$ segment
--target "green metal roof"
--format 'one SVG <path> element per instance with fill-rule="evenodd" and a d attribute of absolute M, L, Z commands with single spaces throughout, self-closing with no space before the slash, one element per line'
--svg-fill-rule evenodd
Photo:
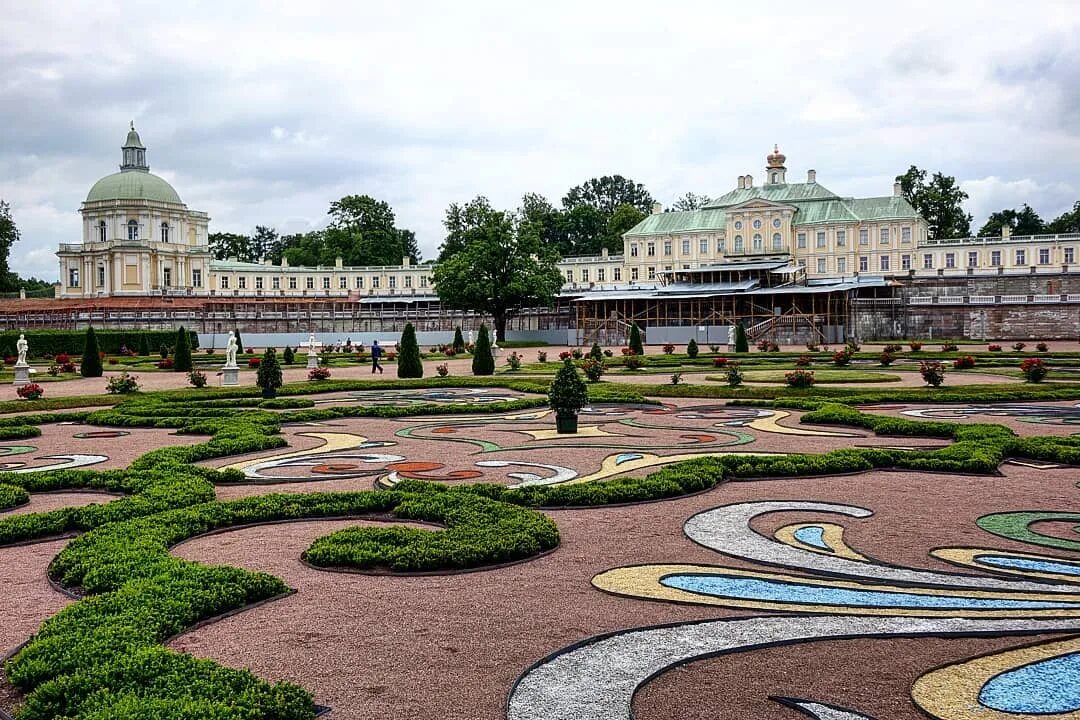
<path fill-rule="evenodd" d="M 670 234 L 694 231 L 719 230 L 725 228 L 726 216 L 724 210 L 712 210 L 701 209 L 688 211 L 663 212 L 650 215 L 628 231 L 625 236 Z"/>
<path fill-rule="evenodd" d="M 896 218 L 903 219 L 916 219 L 919 215 L 914 208 L 905 198 L 897 196 L 885 196 L 887 197 L 855 198 L 846 200 L 852 211 L 862 220 L 892 219 Z"/>
<path fill-rule="evenodd" d="M 837 195 L 818 183 L 793 183 L 789 184 L 771 184 L 733 190 L 713 200 L 707 205 L 705 209 L 726 208 L 756 199 L 760 199 L 773 202 L 786 203 L 839 199 Z"/>
<path fill-rule="evenodd" d="M 129 131 L 123 148 L 128 148 L 145 149 L 137 132 L 132 125 L 132 127 Z"/>
<path fill-rule="evenodd" d="M 160 177 L 144 171 L 131 170 L 112 174 L 99 179 L 89 191 L 86 202 L 92 202 L 114 200 L 148 200 L 167 203 L 182 204 L 180 197 L 171 185 Z"/>
<path fill-rule="evenodd" d="M 861 218 L 849 207 L 849 201 L 841 200 L 831 200 L 833 201 L 796 203 L 797 210 L 793 217 L 793 225 L 841 222 L 858 222 Z"/>

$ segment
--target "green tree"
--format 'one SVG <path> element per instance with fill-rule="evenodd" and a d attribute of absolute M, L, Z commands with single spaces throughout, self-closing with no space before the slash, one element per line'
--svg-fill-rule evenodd
<path fill-rule="evenodd" d="M 901 185 L 901 194 L 928 223 L 928 239 L 937 239 L 969 236 L 971 232 L 970 224 L 973 217 L 964 211 L 962 204 L 968 198 L 968 194 L 962 190 L 953 176 L 946 176 L 939 172 L 935 172 L 928 183 L 926 179 L 927 172 L 912 165 L 907 172 L 895 178 Z"/>
<path fill-rule="evenodd" d="M 102 377 L 103 371 L 101 361 L 99 345 L 93 327 L 88 327 L 85 335 L 84 344 L 84 349 L 80 369 L 80 374 L 84 377 Z"/>
<path fill-rule="evenodd" d="M 560 234 L 564 239 L 564 247 L 563 256 L 599 254 L 607 232 L 607 224 L 608 220 L 601 211 L 594 207 L 587 205 L 580 205 L 562 212 L 560 219 Z"/>
<path fill-rule="evenodd" d="M 486 325 L 481 324 L 478 334 L 473 354 L 472 363 L 472 373 L 477 376 L 488 375 L 494 374 L 495 363 L 488 332 Z"/>
<path fill-rule="evenodd" d="M 639 328 L 636 323 L 632 323 L 631 325 L 628 343 L 628 346 L 631 352 L 635 355 L 644 355 L 644 350 Z"/>
<path fill-rule="evenodd" d="M 272 396 L 276 395 L 276 389 L 282 385 L 283 380 L 282 371 L 277 357 L 276 350 L 272 347 L 268 347 L 265 351 L 259 365 L 257 372 L 256 380 L 259 387 L 263 389 L 264 395 Z"/>
<path fill-rule="evenodd" d="M 258 225 L 250 239 L 250 247 L 249 256 L 252 262 L 260 262 L 265 259 L 270 258 L 278 243 L 278 233 L 274 228 Z"/>
<path fill-rule="evenodd" d="M 147 358 L 151 353 L 149 337 L 144 331 L 140 336 L 139 355 Z"/>
<path fill-rule="evenodd" d="M 978 233 L 979 236 L 1000 236 L 1003 227 L 1008 226 L 1012 235 L 1031 235 L 1043 233 L 1046 229 L 1046 225 L 1037 212 L 1025 203 L 1020 210 L 1006 209 L 992 213 Z"/>
<path fill-rule="evenodd" d="M 589 352 L 589 357 L 597 361 L 603 362 L 603 353 L 601 348 L 598 343 L 594 342 Z"/>
<path fill-rule="evenodd" d="M 191 348 L 190 341 L 190 336 L 187 330 L 182 325 L 177 332 L 174 354 L 174 371 L 179 372 L 189 372 L 193 369 Z"/>
<path fill-rule="evenodd" d="M 397 377 L 402 378 L 423 378 L 423 368 L 421 355 L 417 341 L 415 329 L 412 323 L 407 323 L 402 334 L 400 344 L 400 350 L 397 360 Z"/>
<path fill-rule="evenodd" d="M 672 210 L 677 211 L 690 211 L 703 208 L 710 201 L 709 197 L 691 192 L 687 192 L 673 203 Z"/>
<path fill-rule="evenodd" d="M 691 338 L 687 345 L 686 352 L 688 357 L 692 359 L 697 357 L 699 353 L 699 349 L 695 339 Z"/>
<path fill-rule="evenodd" d="M 588 403 L 588 390 L 570 359 L 567 358 L 557 372 L 549 388 L 548 396 L 550 407 L 555 411 L 557 415 L 563 417 L 576 415 L 578 411 Z"/>
<path fill-rule="evenodd" d="M 284 349 L 282 357 L 283 361 L 286 365 L 292 365 L 295 359 L 295 354 L 290 346 L 286 345 Z"/>
<path fill-rule="evenodd" d="M 253 247 L 251 238 L 247 236 L 233 233 L 210 233 L 208 237 L 209 250 L 216 260 L 224 260 L 228 258 L 234 258 L 243 262 L 255 262 L 252 252 Z"/>
<path fill-rule="evenodd" d="M 452 348 L 455 353 L 463 353 L 465 350 L 465 343 L 460 325 L 455 330 L 455 332 L 452 344 Z"/>
<path fill-rule="evenodd" d="M 564 209 L 570 209 L 582 205 L 588 205 L 600 211 L 606 219 L 611 217 L 619 206 L 625 204 L 636 208 L 643 213 L 650 213 L 655 201 L 644 186 L 620 175 L 614 175 L 590 179 L 581 185 L 571 188 L 563 199 Z"/>
<path fill-rule="evenodd" d="M 18 289 L 18 276 L 10 270 L 9 257 L 14 244 L 20 239 L 20 234 L 11 213 L 10 204 L 0 199 L 0 291 L 10 292 Z"/>
<path fill-rule="evenodd" d="M 563 213 L 556 208 L 542 195 L 534 193 L 530 193 L 523 196 L 518 212 L 521 224 L 530 224 L 544 247 L 554 248 L 560 256 L 567 256 L 575 253 L 566 233 L 565 219 Z"/>
<path fill-rule="evenodd" d="M 602 249 L 606 248 L 610 252 L 621 252 L 623 248 L 623 235 L 647 217 L 647 215 L 636 208 L 626 204 L 617 207 L 607 224 L 606 232 L 601 245 Z"/>
<path fill-rule="evenodd" d="M 749 353 L 749 345 L 746 333 L 745 328 L 740 321 L 736 326 L 735 353 Z"/>
<path fill-rule="evenodd" d="M 1058 234 L 1071 233 L 1080 233 L 1080 201 L 1077 201 L 1071 210 L 1064 213 L 1046 225 L 1046 232 Z"/>
<path fill-rule="evenodd" d="M 234 332 L 238 350 L 238 354 L 242 354 L 245 353 L 245 349 L 239 329 L 235 327 Z"/>
<path fill-rule="evenodd" d="M 486 211 L 473 215 L 454 243 L 460 243 L 460 249 L 447 257 L 444 251 L 443 259 L 433 272 L 433 277 L 440 300 L 447 308 L 480 311 L 493 316 L 496 341 L 504 340 L 507 321 L 523 308 L 548 306 L 562 287 L 563 278 L 556 264 L 558 256 L 549 248 L 543 247 L 532 225 L 516 223 L 513 215 L 487 207 Z M 484 198 L 478 198 L 470 204 L 488 205 Z"/>
<path fill-rule="evenodd" d="M 346 265 L 398 265 L 406 255 L 415 263 L 419 258 L 413 232 L 396 228 L 394 212 L 389 204 L 366 195 L 349 195 L 331 203 L 329 211 L 330 225 L 326 231 L 322 256 L 323 264 L 332 265 L 337 256 L 341 257 Z"/>
<path fill-rule="evenodd" d="M 492 207 L 486 197 L 480 196 L 464 204 L 453 203 L 448 207 L 443 223 L 447 233 L 440 248 L 439 263 L 462 251 L 470 237 L 475 234 L 476 229 L 483 226 L 496 211 Z"/>

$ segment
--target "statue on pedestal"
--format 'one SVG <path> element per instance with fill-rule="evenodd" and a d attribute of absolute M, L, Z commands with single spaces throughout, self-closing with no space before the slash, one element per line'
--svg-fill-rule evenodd
<path fill-rule="evenodd" d="M 236 359 L 238 348 L 238 344 L 234 332 L 230 330 L 226 351 L 226 357 L 225 368 L 233 368 L 237 367 L 236 363 Z"/>
<path fill-rule="evenodd" d="M 27 361 L 28 343 L 25 338 L 24 334 L 20 334 L 19 338 L 16 345 L 18 356 L 16 366 L 27 366 Z"/>
<path fill-rule="evenodd" d="M 315 349 L 317 341 L 316 341 L 314 333 L 310 333 L 307 345 L 308 346 L 307 353 L 309 355 L 317 353 Z"/>

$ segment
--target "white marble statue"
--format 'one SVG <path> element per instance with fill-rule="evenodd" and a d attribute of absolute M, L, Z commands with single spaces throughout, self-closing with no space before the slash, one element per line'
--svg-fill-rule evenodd
<path fill-rule="evenodd" d="M 317 342 L 314 333 L 310 333 L 309 336 L 307 346 L 307 355 L 316 354 L 316 346 Z"/>
<path fill-rule="evenodd" d="M 225 368 L 231 368 L 236 367 L 236 358 L 238 350 L 238 345 L 234 331 L 230 331 L 226 351 L 226 359 Z"/>
<path fill-rule="evenodd" d="M 17 354 L 18 352 L 17 365 L 19 366 L 23 366 L 27 365 L 27 361 L 28 343 L 25 338 L 24 334 L 20 334 L 19 338 L 16 344 Z"/>

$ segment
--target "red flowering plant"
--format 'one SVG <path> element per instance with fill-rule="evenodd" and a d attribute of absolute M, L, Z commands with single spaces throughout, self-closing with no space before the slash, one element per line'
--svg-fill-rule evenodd
<path fill-rule="evenodd" d="M 26 385 L 20 386 L 17 390 L 17 395 L 21 398 L 27 400 L 36 400 L 43 396 L 44 390 L 41 385 L 35 383 L 31 383 Z"/>
<path fill-rule="evenodd" d="M 792 388 L 800 389 L 812 387 L 814 383 L 814 372 L 809 370 L 799 369 L 785 373 L 785 381 L 788 386 Z"/>
<path fill-rule="evenodd" d="M 172 369 L 174 366 L 174 360 L 171 358 L 166 358 L 161 360 L 156 364 L 159 369 Z"/>
<path fill-rule="evenodd" d="M 562 351 L 559 355 L 559 360 L 564 361 L 568 359 L 572 356 L 571 352 L 567 351 Z"/>
<path fill-rule="evenodd" d="M 258 368 L 261 364 L 261 358 L 258 357 L 248 358 L 248 368 Z M 171 368 L 171 360 L 169 360 L 170 366 Z"/>
<path fill-rule="evenodd" d="M 312 368 L 308 374 L 308 379 L 312 381 L 319 381 L 329 379 L 331 375 L 330 368 L 323 366 Z"/>
<path fill-rule="evenodd" d="M 717 357 L 713 359 L 714 367 L 723 367 L 728 363 L 728 359 L 725 357 Z"/>
<path fill-rule="evenodd" d="M 806 367 L 812 365 L 812 358 L 807 355 L 802 355 L 795 360 L 795 364 L 800 367 Z"/>
<path fill-rule="evenodd" d="M 975 367 L 975 358 L 969 355 L 967 356 L 963 356 L 958 358 L 953 361 L 953 365 L 955 369 L 969 369 Z"/>
<path fill-rule="evenodd" d="M 988 345 L 988 350 L 992 352 L 998 352 L 1002 351 L 1002 346 L 999 344 L 992 344 Z"/>
<path fill-rule="evenodd" d="M 943 383 L 945 375 L 945 367 L 942 363 L 934 361 L 920 362 L 920 373 L 926 383 L 934 387 L 938 387 Z"/>
<path fill-rule="evenodd" d="M 622 347 L 621 350 L 621 354 L 624 356 L 630 356 L 634 354 L 630 347 Z"/>
<path fill-rule="evenodd" d="M 1024 359 L 1019 366 L 1024 376 L 1026 381 L 1032 383 L 1037 383 L 1042 381 L 1048 373 L 1048 369 L 1045 365 L 1041 358 L 1032 358 Z"/>
<path fill-rule="evenodd" d="M 663 350 L 664 354 L 670 355 L 674 353 L 675 347 L 673 343 L 668 343 L 663 346 Z"/>
<path fill-rule="evenodd" d="M 849 349 L 845 348 L 844 350 L 838 351 L 834 354 L 832 359 L 835 366 L 845 366 L 850 364 L 853 354 Z"/>

